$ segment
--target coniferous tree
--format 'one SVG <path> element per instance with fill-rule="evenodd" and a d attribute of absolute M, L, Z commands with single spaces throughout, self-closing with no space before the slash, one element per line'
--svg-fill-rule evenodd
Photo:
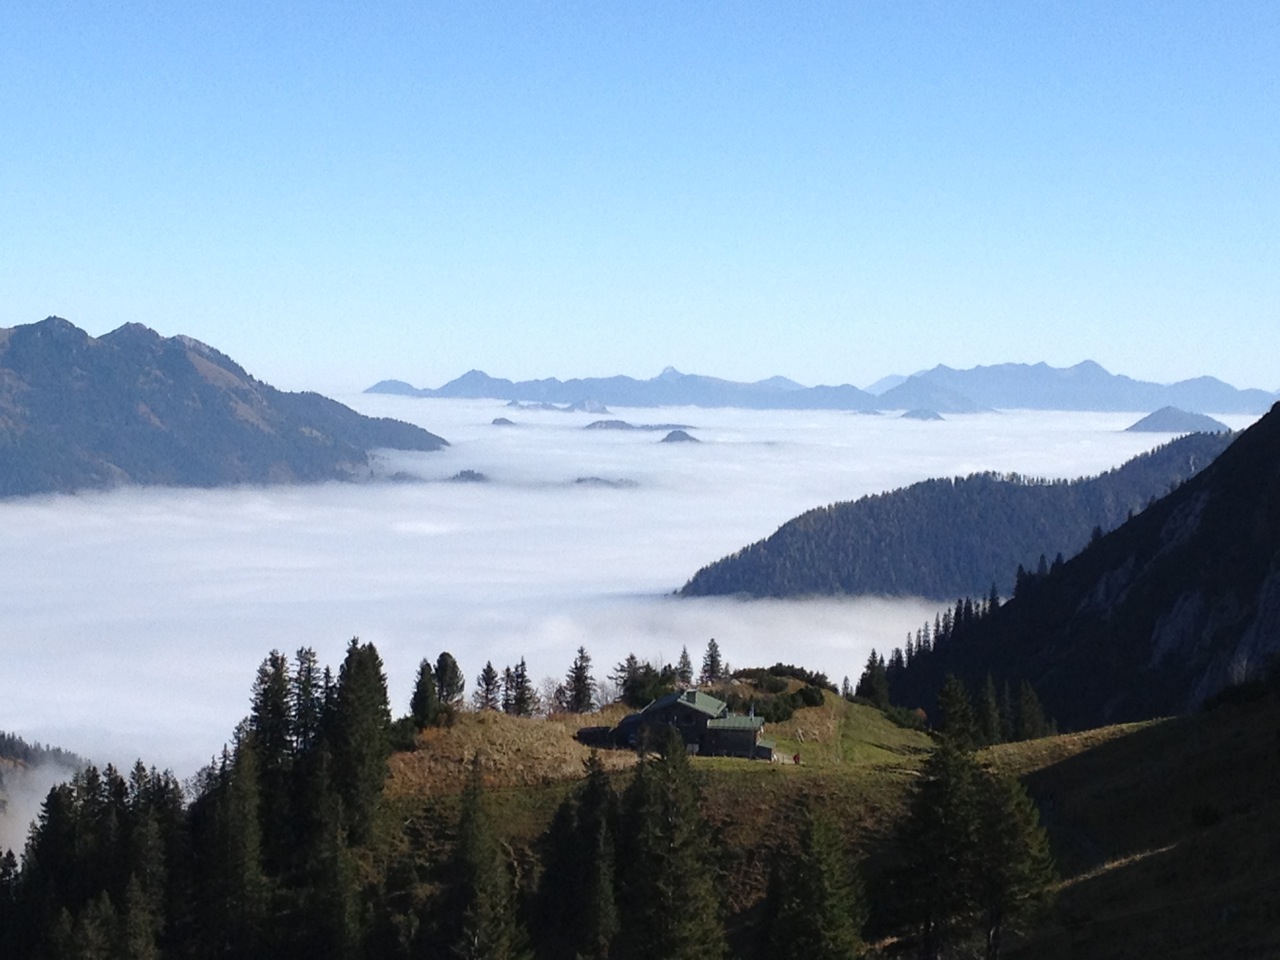
<path fill-rule="evenodd" d="M 982 693 L 978 703 L 977 716 L 977 727 L 981 745 L 991 745 L 1002 742 L 1003 736 L 999 704 L 995 685 L 992 677 L 989 672 L 986 677 Z"/>
<path fill-rule="evenodd" d="M 131 876 L 126 888 L 120 925 L 121 955 L 128 960 L 159 960 L 161 955 L 158 943 L 162 917 L 158 914 L 153 896 L 145 890 L 136 876 Z"/>
<path fill-rule="evenodd" d="M 20 878 L 17 859 L 11 849 L 6 849 L 0 857 L 0 956 L 13 957 L 20 956 L 19 947 L 18 885 Z"/>
<path fill-rule="evenodd" d="M 564 682 L 561 707 L 569 713 L 585 713 L 590 711 L 594 705 L 596 684 L 590 672 L 591 660 L 584 647 L 580 646 Z"/>
<path fill-rule="evenodd" d="M 318 666 L 316 653 L 313 648 L 303 647 L 295 653 L 295 665 L 292 677 L 292 707 L 293 719 L 292 730 L 296 755 L 303 755 L 313 748 L 321 736 L 324 708 L 324 680 L 322 672 Z"/>
<path fill-rule="evenodd" d="M 246 745 L 247 732 L 238 732 L 234 752 L 224 749 L 219 765 L 204 772 L 202 790 L 193 810 L 199 885 L 196 900 L 199 909 L 197 936 L 214 954 L 247 960 L 261 955 L 269 885 L 263 870 L 256 753 Z"/>
<path fill-rule="evenodd" d="M 777 867 L 778 876 L 771 885 L 771 922 L 768 934 L 772 955 L 810 958 L 814 960 L 848 960 L 861 956 L 865 949 L 860 935 L 865 913 L 860 885 L 838 832 L 830 819 L 810 809 L 806 814 L 797 854 Z"/>
<path fill-rule="evenodd" d="M 465 687 L 465 681 L 461 670 L 452 654 L 446 651 L 440 654 L 436 661 L 434 677 L 437 692 L 442 707 L 454 708 L 462 703 Z"/>
<path fill-rule="evenodd" d="M 676 675 L 677 679 L 681 685 L 686 687 L 692 685 L 694 678 L 694 673 L 690 656 L 688 652 L 687 645 L 682 645 L 681 653 L 676 666 Z"/>
<path fill-rule="evenodd" d="M 885 661 L 872 649 L 856 688 L 855 695 L 864 698 L 880 709 L 887 709 L 890 704 L 890 689 Z"/>
<path fill-rule="evenodd" d="M 418 730 L 437 724 L 440 714 L 441 706 L 436 684 L 435 674 L 429 660 L 424 658 L 420 663 L 410 704 L 410 713 Z"/>
<path fill-rule="evenodd" d="M 367 842 L 372 832 L 374 818 L 387 775 L 387 765 L 391 750 L 390 737 L 391 718 L 381 658 L 371 643 L 362 644 L 352 637 L 339 672 L 328 738 L 332 753 L 333 783 L 341 800 L 350 841 L 358 845 Z"/>
<path fill-rule="evenodd" d="M 974 933 L 983 939 L 988 960 L 997 960 L 1009 925 L 1046 900 L 1054 877 L 1046 838 L 1030 798 L 1016 781 L 994 777 L 980 770 L 972 755 L 946 739 L 926 763 L 908 806 L 908 814 L 897 833 L 905 866 L 899 896 L 904 916 L 918 937 L 919 957 L 934 960 Z"/>
<path fill-rule="evenodd" d="M 586 763 L 586 780 L 560 807 L 545 838 L 545 869 L 539 891 L 537 915 L 543 929 L 543 950 L 549 956 L 587 960 L 607 960 L 620 924 L 617 896 L 616 856 L 617 799 L 597 753 L 593 751 Z"/>
<path fill-rule="evenodd" d="M 1034 689 L 1029 682 L 1024 679 L 1020 683 L 1018 703 L 1014 727 L 1014 740 L 1023 740 L 1037 739 L 1049 735 L 1050 727 L 1039 699 Z"/>
<path fill-rule="evenodd" d="M 940 719 L 939 728 L 945 738 L 963 750 L 973 750 L 979 741 L 979 733 L 969 696 L 962 682 L 952 674 L 948 674 L 945 678 L 938 700 Z"/>
<path fill-rule="evenodd" d="M 501 695 L 501 687 L 499 674 L 490 661 L 486 661 L 485 666 L 476 679 L 477 687 L 472 696 L 473 706 L 479 711 L 497 711 L 500 705 Z"/>
<path fill-rule="evenodd" d="M 1056 877 L 1046 835 L 1039 822 L 1038 812 L 1024 788 L 1013 778 L 985 776 L 980 783 L 981 842 L 974 886 L 978 922 L 985 945 L 986 960 L 999 960 L 1007 931 L 1010 925 L 1045 905 Z"/>
<path fill-rule="evenodd" d="M 451 868 L 448 948 L 449 955 L 464 960 L 506 960 L 520 956 L 521 939 L 516 923 L 514 897 L 511 880 L 484 804 L 480 758 L 475 757 L 467 787 L 463 794 L 461 818 Z"/>
<path fill-rule="evenodd" d="M 620 862 L 627 864 L 623 874 L 621 925 L 617 942 L 620 960 L 634 960 L 658 956 L 674 960 L 720 960 L 726 949 L 715 880 L 711 870 L 706 828 L 698 808 L 697 795 L 684 745 L 676 731 L 666 728 L 656 757 L 642 756 L 624 797 L 623 834 L 620 845 Z"/>
<path fill-rule="evenodd" d="M 704 654 L 700 676 L 700 683 L 705 684 L 717 683 L 724 678 L 724 667 L 718 643 L 715 639 L 711 637 Z"/>
<path fill-rule="evenodd" d="M 512 696 L 512 712 L 517 716 L 529 717 L 534 715 L 538 707 L 538 698 L 529 675 L 526 660 L 522 657 L 513 671 L 514 690 Z"/>
<path fill-rule="evenodd" d="M 259 667 L 252 691 L 249 724 L 249 745 L 255 752 L 259 783 L 258 789 L 265 868 L 269 874 L 279 874 L 283 870 L 294 841 L 291 834 L 292 812 L 290 808 L 294 734 L 291 700 L 292 684 L 286 657 L 274 649 Z"/>
<path fill-rule="evenodd" d="M 899 842 L 903 859 L 903 881 L 898 892 L 898 905 L 917 938 L 920 960 L 940 960 L 946 950 L 964 936 L 971 923 L 974 909 L 973 868 L 979 849 L 979 770 L 970 753 L 960 748 L 950 739 L 944 739 L 924 766 L 899 831 Z"/>
<path fill-rule="evenodd" d="M 632 701 L 631 695 L 639 680 L 641 665 L 638 657 L 633 653 L 629 653 L 626 658 L 615 666 L 609 678 L 619 691 L 619 699 L 630 705 Z"/>
<path fill-rule="evenodd" d="M 509 665 L 503 668 L 501 679 L 501 696 L 500 707 L 502 712 L 509 715 L 515 714 L 514 705 L 515 672 Z"/>
<path fill-rule="evenodd" d="M 1015 738 L 1015 712 L 1012 702 L 1009 684 L 1007 680 L 1002 685 L 1000 693 L 999 706 L 1002 742 L 1012 742 Z"/>

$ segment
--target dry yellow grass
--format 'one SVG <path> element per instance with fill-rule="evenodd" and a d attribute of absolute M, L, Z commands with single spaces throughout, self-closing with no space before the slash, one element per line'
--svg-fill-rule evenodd
<path fill-rule="evenodd" d="M 521 718 L 493 712 L 462 712 L 450 726 L 426 729 L 418 736 L 418 750 L 394 754 L 390 761 L 391 777 L 386 791 L 391 798 L 422 797 L 461 792 L 475 757 L 480 755 L 485 787 L 497 789 L 543 785 L 580 778 L 591 750 L 574 739 L 578 730 L 586 726 L 612 726 L 624 714 L 623 708 L 613 707 L 591 715 L 558 714 L 548 718 Z M 627 751 L 605 750 L 599 755 L 608 769 L 624 769 L 634 764 L 634 755 Z"/>
<path fill-rule="evenodd" d="M 981 750 L 978 759 L 997 773 L 1008 776 L 1021 777 L 1052 766 L 1062 761 L 1162 721 L 1147 721 L 1138 723 L 1121 724 L 1075 733 L 1058 735 L 1035 740 L 1001 744 Z"/>

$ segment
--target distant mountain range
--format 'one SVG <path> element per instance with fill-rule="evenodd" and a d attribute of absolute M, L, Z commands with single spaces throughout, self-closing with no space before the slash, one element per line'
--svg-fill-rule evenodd
<path fill-rule="evenodd" d="M 401 421 L 368 418 L 316 393 L 285 393 L 257 380 L 219 351 L 185 336 L 164 338 L 140 324 L 128 324 L 97 339 L 62 318 L 51 317 L 41 322 L 0 330 L 0 497 L 132 484 L 160 484 L 208 487 L 226 484 L 350 479 L 368 468 L 368 450 L 385 447 L 429 452 L 447 445 L 442 438 Z"/>
<path fill-rule="evenodd" d="M 554 378 L 515 382 L 473 370 L 437 389 L 416 388 L 400 380 L 383 380 L 365 392 L 410 396 L 504 400 L 568 405 L 589 404 L 641 407 L 668 406 L 735 407 L 754 409 L 829 409 L 861 411 L 929 409 L 941 413 L 968 413 L 994 409 L 1040 409 L 1098 411 L 1153 411 L 1167 405 L 1202 413 L 1264 413 L 1278 396 L 1262 390 L 1239 390 L 1213 377 L 1201 377 L 1165 386 L 1110 373 L 1094 362 L 1087 361 L 1068 368 L 1055 368 L 1044 364 L 1005 364 L 957 370 L 941 365 L 905 378 L 897 376 L 883 377 L 866 392 L 850 385 L 808 387 L 780 376 L 749 383 L 685 374 L 669 367 L 656 377 L 642 381 L 624 376 L 560 380 Z"/>
<path fill-rule="evenodd" d="M 439 388 L 415 388 L 401 381 L 383 380 L 365 392 L 424 397 L 487 399 L 571 405 L 588 403 L 637 407 L 679 406 L 734 407 L 753 409 L 814 409 L 875 410 L 876 398 L 854 386 L 806 387 L 778 376 L 753 383 L 743 383 L 710 377 L 684 374 L 670 367 L 647 381 L 624 376 L 567 380 L 549 379 L 518 382 L 491 377 L 475 369 Z"/>
<path fill-rule="evenodd" d="M 1187 712 L 1230 685 L 1261 678 L 1280 663 L 1280 407 L 1279 403 L 1196 476 L 1045 576 L 1030 577 L 1015 598 L 951 638 L 917 654 L 892 682 L 894 700 L 911 705 L 932 703 L 948 672 L 960 677 L 976 692 L 990 673 L 996 684 L 1032 682 L 1049 714 L 1070 729 Z"/>
<path fill-rule="evenodd" d="M 1071 556 L 1087 544 L 1095 530 L 1111 531 L 1131 515 L 1208 466 L 1231 442 L 1229 433 L 1186 435 L 1103 474 L 1086 480 L 1047 482 L 987 473 L 962 478 L 926 480 L 908 487 L 811 510 L 785 523 L 771 536 L 701 569 L 680 591 L 683 596 L 730 595 L 781 597 L 816 595 L 912 595 L 944 600 L 966 595 L 985 597 L 993 585 L 1006 597 L 1013 592 L 1018 567 L 1036 571 L 1040 557 Z"/>

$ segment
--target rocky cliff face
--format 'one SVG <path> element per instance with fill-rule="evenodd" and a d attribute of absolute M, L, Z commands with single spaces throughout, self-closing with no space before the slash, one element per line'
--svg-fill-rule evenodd
<path fill-rule="evenodd" d="M 95 339 L 62 318 L 50 318 L 42 322 L 0 331 L 0 496 L 67 491 L 132 483 L 212 486 L 224 484 L 326 480 L 352 476 L 367 465 L 367 450 L 383 447 L 433 451 L 446 443 L 429 432 L 397 421 L 370 419 L 317 394 L 281 392 L 257 380 L 219 351 L 188 337 L 163 337 L 136 323 Z"/>
<path fill-rule="evenodd" d="M 913 665 L 903 686 L 908 695 L 924 701 L 949 670 L 978 685 L 986 676 L 1027 678 L 1037 687 L 1048 710 L 1066 726 L 1075 728 L 1193 710 L 1223 687 L 1262 675 L 1280 658 L 1280 408 L 1278 404 L 1196 477 L 1084 551 L 1005 606 L 967 637 Z"/>

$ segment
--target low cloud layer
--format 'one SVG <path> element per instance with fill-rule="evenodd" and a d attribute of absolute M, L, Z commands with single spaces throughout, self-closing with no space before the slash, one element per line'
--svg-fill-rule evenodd
<path fill-rule="evenodd" d="M 631 422 L 687 422 L 702 444 L 659 444 L 653 433 L 581 430 L 595 416 L 508 410 L 500 403 L 358 396 L 340 398 L 367 413 L 411 419 L 454 443 L 440 454 L 387 454 L 377 472 L 414 474 L 422 481 L 206 491 L 150 489 L 7 502 L 0 506 L 0 548 L 10 560 L 0 591 L 4 672 L 0 685 L 0 728 L 124 766 L 140 757 L 186 776 L 218 750 L 246 709 L 253 672 L 268 650 L 313 646 L 335 668 L 351 635 L 377 643 L 386 664 L 395 711 L 405 711 L 417 662 L 448 648 L 472 679 L 488 658 L 500 667 L 526 656 L 534 677 L 564 674 L 578 645 L 587 647 L 601 677 L 628 652 L 672 661 L 686 644 L 696 661 L 713 635 L 732 665 L 796 662 L 839 677 L 857 674 L 870 647 L 892 647 L 936 609 L 923 601 L 869 599 L 811 602 L 682 601 L 669 596 L 700 566 L 765 535 L 802 510 L 924 479 L 990 469 L 1071 478 L 1112 467 L 1163 438 L 1122 433 L 1135 414 L 1018 413 L 957 417 L 938 424 L 844 413 L 711 410 L 614 411 Z M 489 483 L 444 482 L 464 469 L 483 472 Z M 575 484 L 582 477 L 635 481 L 625 488 Z M 516 421 L 514 428 L 490 425 L 498 415 Z"/>

